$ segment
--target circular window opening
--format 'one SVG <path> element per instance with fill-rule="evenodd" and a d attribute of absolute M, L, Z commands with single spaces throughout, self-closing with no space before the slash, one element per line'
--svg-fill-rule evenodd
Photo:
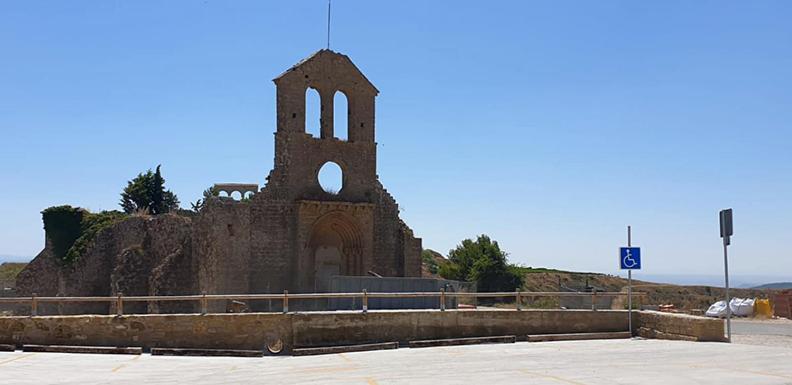
<path fill-rule="evenodd" d="M 336 162 L 328 161 L 319 169 L 318 180 L 320 185 L 325 192 L 332 194 L 338 194 L 343 187 L 343 175 L 340 167 Z"/>

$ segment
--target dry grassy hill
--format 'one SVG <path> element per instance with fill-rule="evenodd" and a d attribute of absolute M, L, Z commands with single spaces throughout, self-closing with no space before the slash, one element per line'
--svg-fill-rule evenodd
<path fill-rule="evenodd" d="M 687 286 L 657 283 L 633 280 L 633 292 L 645 292 L 646 296 L 638 300 L 638 303 L 650 305 L 673 304 L 676 308 L 685 310 L 698 309 L 706 310 L 711 304 L 725 297 L 724 289 L 710 286 Z M 588 285 L 606 291 L 627 292 L 627 279 L 616 276 L 596 273 L 583 273 L 556 271 L 546 272 L 526 272 L 525 277 L 524 291 L 555 291 L 566 288 L 582 290 Z M 731 297 L 766 298 L 771 291 L 764 289 L 730 289 Z"/>
<path fill-rule="evenodd" d="M 572 272 L 540 268 L 525 268 L 525 282 L 522 291 L 551 292 L 573 290 L 585 291 L 586 287 L 590 286 L 600 290 L 611 292 L 627 292 L 627 279 L 616 276 L 598 273 Z M 646 292 L 646 296 L 637 300 L 637 304 L 654 305 L 660 305 L 673 304 L 677 309 L 684 310 L 700 309 L 705 310 L 713 303 L 725 297 L 724 289 L 710 286 L 685 286 L 633 280 L 633 292 Z M 766 298 L 773 291 L 768 289 L 730 289 L 731 297 Z M 424 257 L 424 277 L 438 277 L 430 272 L 430 265 L 438 266 L 448 262 L 440 253 L 427 249 L 431 253 L 432 259 Z"/>
<path fill-rule="evenodd" d="M 1 264 L 0 265 L 0 290 L 1 290 L 7 287 L 14 287 L 15 278 L 19 272 L 28 264 L 24 263 L 20 263 L 6 262 Z"/>

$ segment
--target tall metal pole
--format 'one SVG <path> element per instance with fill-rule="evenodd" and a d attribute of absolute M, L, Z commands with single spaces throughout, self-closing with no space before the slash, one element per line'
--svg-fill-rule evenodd
<path fill-rule="evenodd" d="M 330 47 L 330 32 L 331 12 L 331 0 L 328 0 L 327 19 L 327 48 L 329 51 Z"/>
<path fill-rule="evenodd" d="M 725 280 L 725 291 L 727 314 L 727 341 L 731 343 L 731 322 L 730 324 L 731 314 L 730 300 L 729 289 L 729 283 L 728 262 L 728 258 L 727 249 L 728 241 L 725 237 L 723 243 L 724 258 Z"/>
<path fill-rule="evenodd" d="M 632 273 L 631 275 L 632 269 L 628 269 L 628 323 L 630 335 L 632 336 L 633 329 L 632 326 Z M 627 226 L 627 236 L 628 240 L 627 241 L 628 247 L 631 247 L 631 226 Z"/>

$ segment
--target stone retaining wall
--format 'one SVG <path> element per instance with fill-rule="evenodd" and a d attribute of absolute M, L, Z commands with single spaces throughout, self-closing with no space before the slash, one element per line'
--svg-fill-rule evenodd
<path fill-rule="evenodd" d="M 515 335 L 522 339 L 531 334 L 577 333 L 627 331 L 628 325 L 626 311 L 544 310 L 492 310 L 458 311 L 419 310 L 415 311 L 320 312 L 282 314 L 278 313 L 131 315 L 121 317 L 105 315 L 22 317 L 0 317 L 0 344 L 82 345 L 87 346 L 138 346 L 147 349 L 162 347 L 179 348 L 251 349 L 263 350 L 281 341 L 286 352 L 294 348 L 386 342 L 399 342 L 405 344 L 411 340 Z M 643 336 L 657 338 L 675 338 L 705 341 L 723 341 L 723 324 L 722 320 L 648 312 L 635 312 L 633 325 Z"/>
<path fill-rule="evenodd" d="M 642 337 L 651 338 L 696 341 L 714 341 L 721 342 L 726 341 L 724 334 L 724 321 L 716 318 L 710 318 L 681 314 L 677 314 L 648 311 L 637 312 L 637 334 Z"/>

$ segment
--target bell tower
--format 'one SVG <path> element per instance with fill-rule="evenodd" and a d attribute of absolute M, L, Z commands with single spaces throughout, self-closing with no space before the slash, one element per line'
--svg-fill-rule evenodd
<path fill-rule="evenodd" d="M 372 188 L 376 182 L 376 144 L 374 140 L 375 124 L 375 101 L 378 91 L 347 56 L 328 50 L 320 50 L 289 69 L 274 80 L 277 90 L 277 122 L 274 177 L 281 179 L 282 185 L 290 187 L 289 198 L 313 200 L 337 200 L 355 202 L 366 202 L 371 200 Z M 306 132 L 306 92 L 311 89 L 316 90 L 320 97 L 320 137 L 316 138 Z M 335 162 L 342 170 L 342 186 L 335 194 L 326 192 L 319 185 L 318 174 L 323 165 L 329 162 Z M 334 127 L 334 101 L 336 93 L 343 93 L 347 100 L 347 127 Z M 338 139 L 340 130 L 347 130 L 347 140 Z"/>

